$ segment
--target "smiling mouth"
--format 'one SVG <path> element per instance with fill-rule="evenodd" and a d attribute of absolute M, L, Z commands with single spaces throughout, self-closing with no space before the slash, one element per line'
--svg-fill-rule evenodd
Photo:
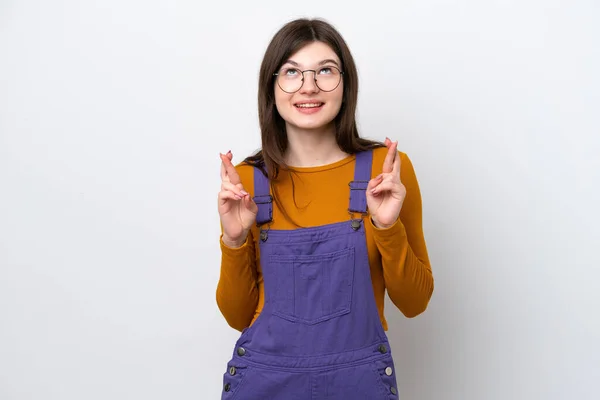
<path fill-rule="evenodd" d="M 320 102 L 317 102 L 313 103 L 307 103 L 295 104 L 295 107 L 300 108 L 308 109 L 309 108 L 316 108 L 320 107 L 324 105 L 324 103 Z"/>

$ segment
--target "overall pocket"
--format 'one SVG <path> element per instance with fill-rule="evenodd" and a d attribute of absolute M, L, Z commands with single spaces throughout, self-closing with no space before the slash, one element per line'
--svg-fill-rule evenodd
<path fill-rule="evenodd" d="M 314 377 L 319 399 L 367 400 L 398 400 L 398 398 L 392 391 L 391 387 L 383 381 L 376 367 L 374 362 L 367 362 L 362 364 L 343 367 L 320 372 Z"/>
<path fill-rule="evenodd" d="M 278 368 L 260 368 L 240 363 L 233 360 L 228 365 L 228 371 L 224 374 L 223 381 L 223 388 L 221 400 L 264 400 L 269 399 L 284 400 L 305 400 L 311 398 L 312 389 L 310 373 L 302 372 L 298 373 L 282 371 Z"/>
<path fill-rule="evenodd" d="M 315 324 L 349 313 L 351 308 L 355 263 L 354 248 L 347 248 L 339 251 L 321 254 L 288 256 L 280 255 L 272 255 L 270 261 L 276 270 L 276 284 L 273 306 L 274 314 L 289 321 L 307 324 Z"/>

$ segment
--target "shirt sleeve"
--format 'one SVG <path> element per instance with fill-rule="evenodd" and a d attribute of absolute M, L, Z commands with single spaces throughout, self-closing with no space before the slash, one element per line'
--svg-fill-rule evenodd
<path fill-rule="evenodd" d="M 254 316 L 258 303 L 259 292 L 257 284 L 256 259 L 252 232 L 249 232 L 246 242 L 240 248 L 229 248 L 220 238 L 221 258 L 221 270 L 216 292 L 216 299 L 219 309 L 229 325 L 236 330 L 240 331 L 249 326 Z"/>
<path fill-rule="evenodd" d="M 257 268 L 258 262 L 253 231 L 251 228 L 244 244 L 238 248 L 227 247 L 220 236 L 221 262 L 220 275 L 216 291 L 216 301 L 220 311 L 229 325 L 236 330 L 241 331 L 250 325 L 255 315 L 259 302 L 258 272 Z M 253 174 L 253 168 L 249 166 L 241 166 L 236 166 L 244 187 L 249 193 L 253 194 L 254 190 L 252 178 Z"/>
<path fill-rule="evenodd" d="M 418 183 L 411 160 L 404 153 L 399 153 L 401 157 L 401 180 L 406 188 L 406 196 L 398 220 L 391 227 L 384 229 L 377 228 L 369 218 L 373 231 L 374 239 L 381 256 L 384 280 L 389 297 L 398 309 L 407 317 L 412 318 L 424 312 L 434 291 L 434 280 L 429 259 L 422 226 L 422 201 Z"/>

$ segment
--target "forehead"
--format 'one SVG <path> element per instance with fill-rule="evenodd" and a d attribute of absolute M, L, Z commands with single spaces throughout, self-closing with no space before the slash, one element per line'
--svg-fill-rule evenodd
<path fill-rule="evenodd" d="M 322 42 L 313 42 L 303 47 L 295 53 L 291 55 L 288 59 L 296 63 L 301 66 L 312 66 L 324 60 L 329 59 L 336 61 L 339 66 L 340 61 L 333 49 L 328 45 Z"/>

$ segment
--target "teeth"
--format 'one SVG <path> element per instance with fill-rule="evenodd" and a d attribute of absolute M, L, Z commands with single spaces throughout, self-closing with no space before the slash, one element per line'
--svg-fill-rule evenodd
<path fill-rule="evenodd" d="M 312 108 L 321 106 L 324 103 L 305 103 L 303 104 L 297 104 L 296 107 L 303 108 Z"/>

